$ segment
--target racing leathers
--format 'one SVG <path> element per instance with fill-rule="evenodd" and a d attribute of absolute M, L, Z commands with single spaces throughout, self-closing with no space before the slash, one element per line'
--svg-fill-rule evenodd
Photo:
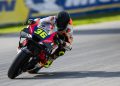
<path fill-rule="evenodd" d="M 73 32 L 72 19 L 70 19 L 69 24 L 67 26 L 66 30 L 62 31 L 57 31 L 57 30 L 56 23 L 56 16 L 51 16 L 44 18 L 40 19 L 39 26 L 43 23 L 46 22 L 51 24 L 53 26 L 50 28 L 46 28 L 49 29 L 49 33 L 51 34 L 56 31 L 58 32 L 57 33 L 57 35 L 60 40 L 62 40 L 62 41 L 61 45 L 57 48 L 55 52 L 52 54 L 50 59 L 54 60 L 55 59 L 60 56 L 64 55 L 65 51 L 67 50 L 71 50 L 72 49 L 73 35 L 72 36 Z M 48 61 L 48 63 L 46 63 L 45 67 L 49 67 L 50 66 L 48 65 L 52 63 Z M 53 37 L 56 39 L 54 39 L 56 42 L 57 38 L 57 37 Z M 36 18 L 35 21 L 37 20 Z"/>
<path fill-rule="evenodd" d="M 53 54 L 49 57 L 48 61 L 44 62 L 44 64 L 42 63 L 43 66 L 47 68 L 50 66 L 53 61 L 54 60 L 60 56 L 64 55 L 65 51 L 67 50 L 71 50 L 72 49 L 73 35 L 72 37 L 73 32 L 72 19 L 70 19 L 69 24 L 67 26 L 66 30 L 62 31 L 58 31 L 57 29 L 56 22 L 56 16 L 48 16 L 50 17 L 42 18 L 43 19 L 37 18 L 33 20 L 29 19 L 31 20 L 28 20 L 29 25 L 30 24 L 34 23 L 33 24 L 37 22 L 38 22 L 38 27 L 40 27 L 40 26 L 45 24 L 43 23 L 50 23 L 51 25 L 51 27 L 49 28 L 43 28 L 46 29 L 48 32 L 48 34 L 53 34 L 51 33 L 57 32 L 57 33 L 54 37 L 54 39 L 55 43 L 59 45 L 58 47 Z M 29 29 L 29 33 L 32 34 L 34 30 L 30 28 Z M 59 41 L 58 43 L 58 39 L 60 39 Z"/>

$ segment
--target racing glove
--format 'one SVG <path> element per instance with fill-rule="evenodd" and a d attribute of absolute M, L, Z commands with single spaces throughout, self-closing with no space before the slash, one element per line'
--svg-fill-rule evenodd
<path fill-rule="evenodd" d="M 72 50 L 72 45 L 69 45 L 71 44 L 66 42 L 66 44 L 64 48 L 66 48 L 64 49 L 68 51 Z"/>

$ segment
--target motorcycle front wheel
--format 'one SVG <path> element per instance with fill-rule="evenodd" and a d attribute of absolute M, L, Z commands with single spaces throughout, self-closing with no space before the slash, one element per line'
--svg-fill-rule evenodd
<path fill-rule="evenodd" d="M 8 76 L 10 79 L 14 79 L 15 78 L 23 72 L 23 70 L 22 70 L 25 64 L 29 61 L 30 57 L 30 55 L 23 50 L 21 50 L 17 55 L 15 59 L 10 67 L 8 71 Z"/>

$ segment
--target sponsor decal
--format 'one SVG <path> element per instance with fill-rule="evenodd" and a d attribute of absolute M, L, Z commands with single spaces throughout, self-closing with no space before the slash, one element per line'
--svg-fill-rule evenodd
<path fill-rule="evenodd" d="M 24 2 L 24 0 L 1 0 L 3 1 L 0 0 L 0 25 L 6 24 L 19 23 L 25 22 L 29 14 L 29 10 L 26 6 Z"/>
<path fill-rule="evenodd" d="M 77 13 L 90 11 L 103 9 L 107 9 L 111 8 L 120 7 L 120 0 L 25 0 L 25 2 L 27 6 L 30 10 L 30 15 L 29 17 L 45 16 L 56 14 L 58 12 L 62 10 L 66 10 L 70 13 L 74 13 L 78 12 Z"/>
<path fill-rule="evenodd" d="M 100 9 L 102 11 L 107 10 L 120 9 L 120 0 L 0 0 L 0 25 L 12 24 L 21 23 L 25 22 L 28 18 L 33 18 L 47 16 L 55 14 L 59 12 L 59 11 L 66 10 L 70 13 L 73 14 L 79 14 L 89 12 L 96 11 L 97 9 L 97 13 Z"/>

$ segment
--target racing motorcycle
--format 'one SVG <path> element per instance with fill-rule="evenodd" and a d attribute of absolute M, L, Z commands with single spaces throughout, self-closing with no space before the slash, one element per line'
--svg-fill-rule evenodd
<path fill-rule="evenodd" d="M 38 23 L 33 24 L 35 25 L 29 25 L 28 28 L 25 28 L 21 31 L 20 36 L 19 47 L 20 47 L 15 59 L 10 67 L 8 71 L 8 76 L 10 79 L 14 79 L 15 78 L 24 72 L 26 72 L 34 68 L 36 64 L 37 64 L 42 61 L 44 60 L 42 59 L 49 59 L 49 57 L 55 50 L 59 46 L 55 45 L 54 44 L 54 39 L 53 39 L 57 32 L 55 32 L 51 34 L 49 34 L 45 28 L 49 28 L 48 29 L 49 32 L 50 24 L 42 24 L 42 25 L 38 27 Z M 29 28 L 33 30 L 34 29 L 33 33 L 30 36 L 28 29 Z M 22 43 L 21 40 L 22 38 L 26 38 L 25 39 Z M 59 42 L 59 45 L 62 41 L 58 39 L 57 41 Z M 45 53 L 45 58 L 43 58 L 42 54 Z M 41 67 L 43 66 L 39 64 Z"/>

